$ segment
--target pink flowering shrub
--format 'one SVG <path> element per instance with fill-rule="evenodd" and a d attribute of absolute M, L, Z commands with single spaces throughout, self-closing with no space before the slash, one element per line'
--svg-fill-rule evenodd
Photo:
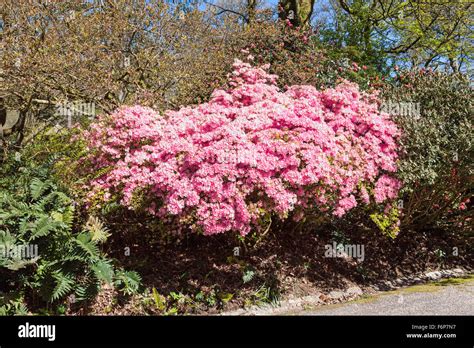
<path fill-rule="evenodd" d="M 111 115 L 103 116 L 84 135 L 88 142 L 90 169 L 98 174 L 90 183 L 89 201 L 119 200 L 124 206 L 134 207 L 139 196 L 141 207 L 159 217 L 177 216 L 183 221 L 207 235 L 229 231 L 236 231 L 245 236 L 265 215 L 275 214 L 284 219 L 293 211 L 295 216 L 300 216 L 309 209 L 340 217 L 360 204 L 382 203 L 397 197 L 399 182 L 389 175 L 396 170 L 398 129 L 387 114 L 379 112 L 376 95 L 363 94 L 355 84 L 345 82 L 332 89 L 320 91 L 310 86 L 291 86 L 285 91 L 279 90 L 275 83 L 277 76 L 266 73 L 267 66 L 257 68 L 236 59 L 229 90 L 216 90 L 208 103 L 167 112 L 162 117 L 151 109 L 138 106 L 121 108 Z"/>

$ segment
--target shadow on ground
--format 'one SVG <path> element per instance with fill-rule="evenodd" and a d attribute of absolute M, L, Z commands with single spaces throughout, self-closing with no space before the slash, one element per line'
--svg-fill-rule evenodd
<path fill-rule="evenodd" d="M 308 224 L 302 228 L 289 230 L 296 224 L 284 223 L 276 226 L 258 244 L 253 237 L 248 238 L 245 245 L 232 235 L 201 236 L 194 233 L 184 233 L 180 238 L 158 238 L 158 233 L 148 231 L 135 222 L 133 230 L 127 225 L 116 227 L 108 247 L 108 253 L 117 259 L 124 267 L 138 271 L 142 275 L 144 288 L 155 289 L 160 294 L 181 293 L 193 297 L 200 293 L 206 296 L 213 294 L 230 294 L 232 299 L 224 303 L 220 301 L 203 306 L 183 307 L 179 312 L 204 313 L 215 313 L 223 309 L 231 310 L 259 302 L 271 302 L 288 295 L 303 296 L 319 291 L 323 292 L 345 288 L 354 284 L 362 287 L 382 281 L 429 270 L 451 268 L 461 265 L 473 266 L 472 248 L 467 240 L 453 232 L 436 230 L 422 232 L 402 231 L 396 239 L 390 239 L 373 228 L 348 223 L 337 225 L 323 225 L 315 228 Z M 364 245 L 364 262 L 349 258 L 335 258 L 325 257 L 326 245 L 334 243 Z M 120 314 L 130 299 L 119 298 L 114 314 Z M 234 255 L 235 247 L 239 247 L 239 256 Z M 97 306 L 92 312 L 98 311 Z"/>

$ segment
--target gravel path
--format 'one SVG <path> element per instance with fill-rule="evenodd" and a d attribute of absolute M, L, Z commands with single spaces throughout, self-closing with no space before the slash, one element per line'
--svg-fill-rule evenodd
<path fill-rule="evenodd" d="M 331 305 L 319 308 L 308 310 L 294 314 L 303 315 L 474 315 L 474 279 L 460 284 L 431 285 L 423 287 L 412 287 L 385 294 L 375 296 L 358 301 L 350 302 L 345 304 Z"/>

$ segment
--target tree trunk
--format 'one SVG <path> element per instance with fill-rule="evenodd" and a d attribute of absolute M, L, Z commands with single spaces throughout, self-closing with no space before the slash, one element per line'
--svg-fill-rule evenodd
<path fill-rule="evenodd" d="M 250 25 L 254 23 L 256 16 L 256 10 L 257 0 L 247 0 L 247 6 L 248 24 Z"/>
<path fill-rule="evenodd" d="M 310 25 L 311 16 L 313 11 L 315 0 L 279 0 L 279 15 L 280 19 L 284 20 L 288 19 L 295 27 L 306 27 Z"/>

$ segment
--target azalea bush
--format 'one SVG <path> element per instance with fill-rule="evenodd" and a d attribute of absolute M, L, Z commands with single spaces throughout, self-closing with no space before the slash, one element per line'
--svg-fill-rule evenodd
<path fill-rule="evenodd" d="M 80 137 L 88 140 L 88 155 L 81 164 L 89 178 L 87 199 L 90 206 L 116 202 L 131 209 L 141 209 L 164 220 L 175 218 L 184 225 L 208 235 L 234 230 L 243 236 L 275 215 L 282 220 L 292 214 L 296 220 L 307 214 L 320 214 L 339 217 L 359 205 L 383 205 L 395 199 L 400 185 L 391 174 L 396 171 L 398 129 L 387 114 L 379 111 L 377 95 L 361 92 L 357 85 L 345 81 L 334 88 L 320 91 L 311 86 L 292 86 L 283 92 L 276 84 L 277 76 L 267 73 L 268 66 L 256 67 L 236 59 L 227 90 L 218 89 L 214 91 L 209 102 L 159 114 L 150 108 L 138 106 L 120 108 L 110 115 L 104 115 Z"/>

